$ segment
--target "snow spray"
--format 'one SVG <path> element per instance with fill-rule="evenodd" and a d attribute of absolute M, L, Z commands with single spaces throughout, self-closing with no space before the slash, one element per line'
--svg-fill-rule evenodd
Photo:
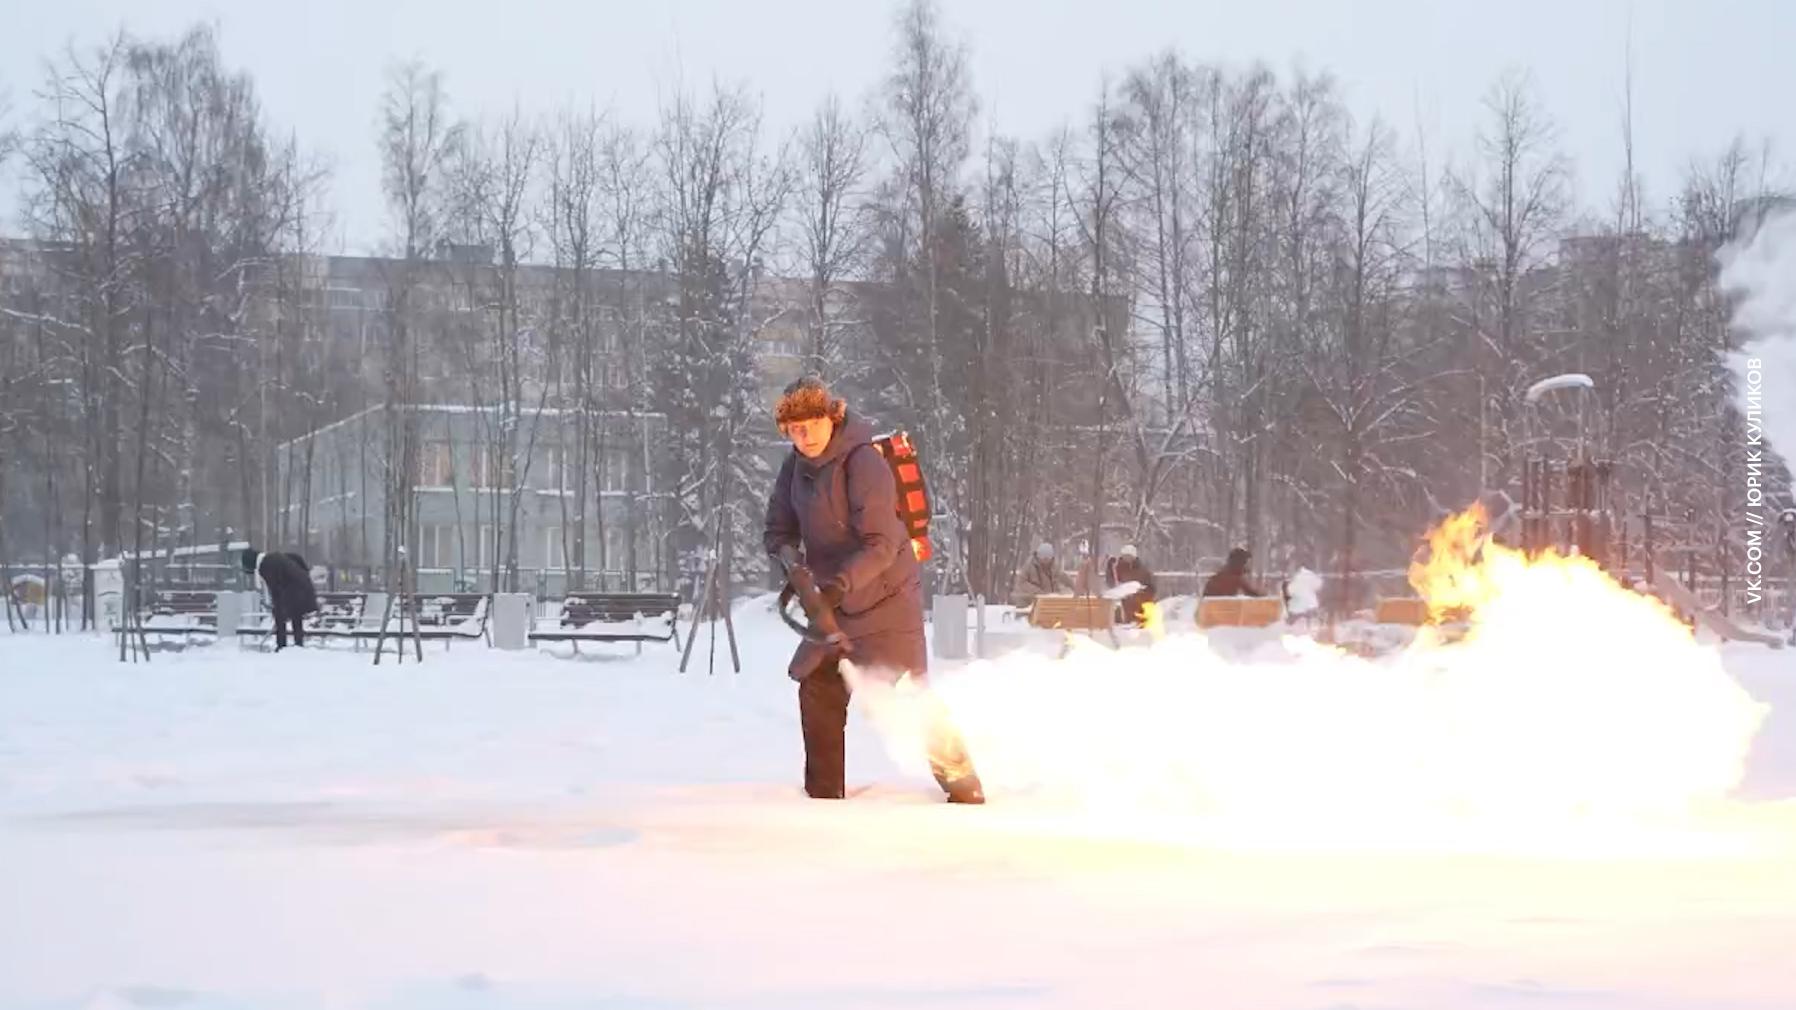
<path fill-rule="evenodd" d="M 1757 439 L 1796 468 L 1796 212 L 1785 212 L 1764 221 L 1750 236 L 1721 250 L 1721 289 L 1740 298 L 1731 322 L 1749 337 L 1741 349 L 1728 355 L 1728 365 L 1734 377 L 1736 404 L 1747 419 L 1749 443 Z"/>

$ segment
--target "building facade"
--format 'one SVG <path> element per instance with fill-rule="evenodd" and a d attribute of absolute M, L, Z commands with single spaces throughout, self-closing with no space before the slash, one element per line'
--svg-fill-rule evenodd
<path fill-rule="evenodd" d="M 411 406 L 395 414 L 382 407 L 370 408 L 279 446 L 275 462 L 280 516 L 294 546 L 314 562 L 345 572 L 382 573 L 392 548 L 401 545 L 423 592 L 519 590 L 551 596 L 576 588 L 599 590 L 648 589 L 666 586 L 678 566 L 666 555 L 667 529 L 654 456 L 665 419 L 656 414 L 529 408 L 508 419 L 498 407 L 445 404 Z M 403 446 L 396 461 L 387 446 Z M 403 517 L 404 529 L 392 529 L 396 517 Z"/>

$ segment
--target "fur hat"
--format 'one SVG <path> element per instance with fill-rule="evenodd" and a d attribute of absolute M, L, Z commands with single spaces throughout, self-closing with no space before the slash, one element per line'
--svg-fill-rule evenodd
<path fill-rule="evenodd" d="M 1038 559 L 1045 560 L 1051 560 L 1054 556 L 1054 549 L 1052 544 L 1044 541 L 1038 545 L 1035 551 L 1035 555 Z"/>
<path fill-rule="evenodd" d="M 1226 567 L 1232 570 L 1243 571 L 1247 568 L 1251 554 L 1244 548 L 1238 547 L 1231 550 L 1226 560 Z"/>
<path fill-rule="evenodd" d="M 844 400 L 832 397 L 821 379 L 815 376 L 803 376 L 787 386 L 776 406 L 775 417 L 779 429 L 784 433 L 789 423 L 827 417 L 839 425 L 845 417 L 846 405 Z"/>
<path fill-rule="evenodd" d="M 1128 544 L 1121 548 L 1120 555 L 1126 558 L 1135 558 L 1139 555 L 1136 546 L 1132 544 Z"/>
<path fill-rule="evenodd" d="M 258 552 L 253 549 L 245 549 L 240 552 L 239 558 L 242 569 L 247 573 L 254 574 L 256 568 Z"/>

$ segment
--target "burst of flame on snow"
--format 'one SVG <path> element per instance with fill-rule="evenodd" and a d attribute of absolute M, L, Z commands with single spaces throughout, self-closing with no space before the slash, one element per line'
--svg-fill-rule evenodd
<path fill-rule="evenodd" d="M 1600 825 L 1677 824 L 1693 807 L 1724 796 L 1740 781 L 1747 749 L 1765 710 L 1723 671 L 1717 651 L 1701 645 L 1662 604 L 1620 586 L 1588 559 L 1548 555 L 1534 559 L 1485 540 L 1479 514 L 1452 517 L 1431 535 L 1431 554 L 1410 575 L 1433 609 L 1466 613 L 1467 633 L 1451 644 L 1426 627 L 1409 648 L 1371 661 L 1300 636 L 1270 637 L 1251 647 L 1187 632 L 1119 651 L 1077 636 L 1062 659 L 1019 653 L 978 663 L 928 689 L 914 682 L 856 678 L 860 704 L 900 764 L 919 771 L 943 705 L 965 738 L 988 794 L 1088 812 L 1092 822 L 1127 832 L 1172 815 L 1263 844 L 1427 844 L 1427 838 L 1475 838 L 1477 846 L 1526 847 L 1567 825 L 1586 833 Z"/>
<path fill-rule="evenodd" d="M 1157 603 L 1152 601 L 1145 601 L 1142 606 L 1142 625 L 1151 640 L 1156 643 L 1164 639 L 1164 625 L 1163 616 Z"/>

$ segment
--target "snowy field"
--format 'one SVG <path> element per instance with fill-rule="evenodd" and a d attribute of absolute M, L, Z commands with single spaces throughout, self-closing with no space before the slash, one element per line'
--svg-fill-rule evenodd
<path fill-rule="evenodd" d="M 794 689 L 783 673 L 792 638 L 757 604 L 741 610 L 745 673 L 706 676 L 703 635 L 693 674 L 678 675 L 676 650 L 663 644 L 574 659 L 427 644 L 425 664 L 369 666 L 369 653 L 314 649 L 277 655 L 210 646 L 124 666 L 98 637 L 0 636 L 0 1008 L 500 1008 L 1173 1007 L 1357 1010 L 1789 1010 L 1796 998 L 1796 654 L 1728 646 L 1724 669 L 1771 712 L 1753 738 L 1742 784 L 1679 844 L 1602 855 L 1262 847 L 1127 826 L 992 782 L 986 808 L 946 806 L 921 770 L 894 759 L 858 713 L 850 727 L 850 802 L 804 801 Z M 1168 724 L 1154 697 L 1135 698 L 1154 728 Z M 973 672 L 942 671 L 944 689 Z"/>

